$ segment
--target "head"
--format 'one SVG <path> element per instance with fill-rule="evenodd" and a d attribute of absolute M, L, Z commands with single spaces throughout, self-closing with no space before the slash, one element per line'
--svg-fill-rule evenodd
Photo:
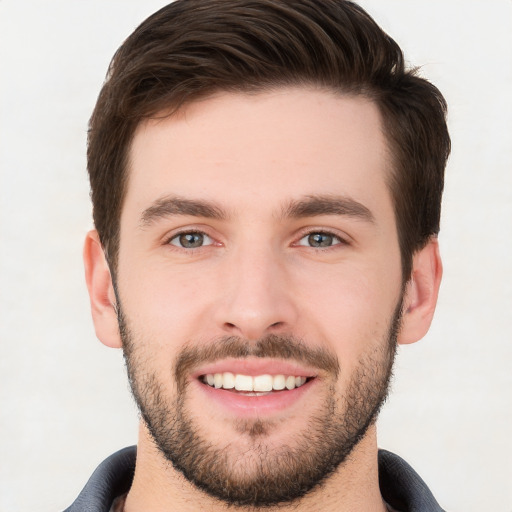
<path fill-rule="evenodd" d="M 196 487 L 228 503 L 253 506 L 290 502 L 316 490 L 339 470 L 367 437 L 387 392 L 397 342 L 415 341 L 426 332 L 433 314 L 441 272 L 435 237 L 438 230 L 444 167 L 449 147 L 443 98 L 434 86 L 405 69 L 401 50 L 357 5 L 342 1 L 292 1 L 177 1 L 149 18 L 127 40 L 115 55 L 91 120 L 88 155 L 96 234 L 86 244 L 87 277 L 98 336 L 106 345 L 123 347 L 133 392 L 141 411 L 145 430 L 166 459 Z"/>
<path fill-rule="evenodd" d="M 115 274 L 119 244 L 119 221 L 129 177 L 129 151 L 135 131 L 142 121 L 148 118 L 171 115 L 186 105 L 220 91 L 256 93 L 289 86 L 311 86 L 341 94 L 361 96 L 373 102 L 380 112 L 389 151 L 393 164 L 386 179 L 393 201 L 398 232 L 404 282 L 410 277 L 412 255 L 438 233 L 445 164 L 451 147 L 445 119 L 446 102 L 435 86 L 418 76 L 415 69 L 406 69 L 402 50 L 358 5 L 345 0 L 326 0 L 320 10 L 315 0 L 282 2 L 275 0 L 257 2 L 188 0 L 175 2 L 157 12 L 140 25 L 115 54 L 90 122 L 88 146 L 88 168 L 90 177 L 94 222 L 107 255 L 111 270 Z"/>

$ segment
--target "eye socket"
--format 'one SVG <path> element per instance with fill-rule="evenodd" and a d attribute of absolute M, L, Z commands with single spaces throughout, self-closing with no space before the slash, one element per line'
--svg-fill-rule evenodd
<path fill-rule="evenodd" d="M 213 240 L 203 232 L 183 232 L 176 235 L 170 239 L 168 243 L 175 246 L 186 249 L 192 249 L 199 248 L 204 246 L 213 245 Z"/>
<path fill-rule="evenodd" d="M 312 232 L 306 235 L 298 241 L 297 245 L 310 247 L 317 248 L 328 248 L 337 245 L 342 244 L 343 240 L 337 236 L 331 233 L 319 231 L 320 232 Z"/>

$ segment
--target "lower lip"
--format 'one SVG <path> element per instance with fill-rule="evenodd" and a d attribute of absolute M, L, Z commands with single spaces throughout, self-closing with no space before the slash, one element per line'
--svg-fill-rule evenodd
<path fill-rule="evenodd" d="M 296 405 L 308 393 L 314 388 L 317 378 L 308 381 L 301 386 L 292 390 L 285 390 L 258 396 L 251 396 L 243 393 L 239 393 L 228 390 L 214 388 L 197 380 L 195 381 L 207 398 L 231 412 L 240 417 L 259 417 L 267 415 L 273 415 Z"/>

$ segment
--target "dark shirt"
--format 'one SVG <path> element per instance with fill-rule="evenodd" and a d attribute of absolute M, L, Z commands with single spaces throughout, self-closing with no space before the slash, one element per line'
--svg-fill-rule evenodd
<path fill-rule="evenodd" d="M 114 501 L 118 497 L 128 492 L 134 475 L 136 454 L 136 447 L 132 446 L 119 451 L 112 455 L 99 465 L 74 503 L 63 512 L 109 512 Z M 400 457 L 390 452 L 383 450 L 379 450 L 379 480 L 381 492 L 384 500 L 396 510 L 402 512 L 444 512 L 435 499 L 427 486 L 415 471 Z"/>

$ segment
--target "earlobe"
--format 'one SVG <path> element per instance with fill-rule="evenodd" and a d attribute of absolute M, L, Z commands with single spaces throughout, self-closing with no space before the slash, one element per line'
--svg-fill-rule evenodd
<path fill-rule="evenodd" d="M 418 341 L 427 333 L 432 321 L 437 301 L 442 274 L 442 265 L 437 238 L 432 238 L 423 249 L 416 252 L 413 257 L 413 265 L 411 277 L 407 285 L 404 299 L 402 321 L 400 332 L 398 336 L 398 344 L 408 344 Z"/>
<path fill-rule="evenodd" d="M 116 300 L 110 272 L 98 234 L 96 230 L 92 230 L 87 235 L 85 241 L 83 254 L 85 270 L 85 274 L 90 300 L 92 316 L 97 337 L 104 345 L 114 348 L 121 348 L 122 344 L 119 332 L 116 307 Z"/>

